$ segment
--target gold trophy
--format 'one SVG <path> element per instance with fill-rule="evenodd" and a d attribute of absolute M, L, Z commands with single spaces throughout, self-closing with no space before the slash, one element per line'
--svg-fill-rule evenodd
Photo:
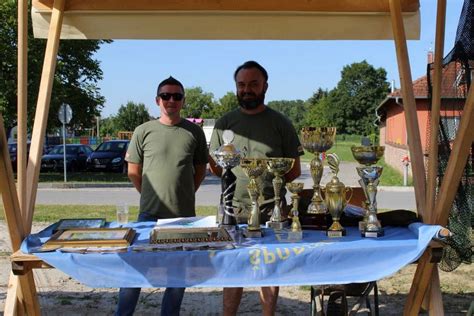
<path fill-rule="evenodd" d="M 241 158 L 240 162 L 240 166 L 243 170 L 245 174 L 249 177 L 250 181 L 247 187 L 248 191 L 251 201 L 251 211 L 249 216 L 247 229 L 245 229 L 243 233 L 244 237 L 248 238 L 263 237 L 262 231 L 260 225 L 260 210 L 259 205 L 258 198 L 260 194 L 260 189 L 257 180 L 266 170 L 266 159 L 256 158 Z"/>
<path fill-rule="evenodd" d="M 291 170 L 294 164 L 295 158 L 270 158 L 266 160 L 267 164 L 267 170 L 275 176 L 272 181 L 274 192 L 274 206 L 272 214 L 270 220 L 266 224 L 266 228 L 271 228 L 277 231 L 283 229 L 284 223 L 281 214 L 281 207 L 280 203 L 281 199 L 280 195 L 283 182 L 282 177 Z"/>
<path fill-rule="evenodd" d="M 300 196 L 298 195 L 303 191 L 304 183 L 300 182 L 292 182 L 286 184 L 288 191 L 292 193 L 291 200 L 292 198 L 292 208 L 290 212 L 290 216 L 292 220 L 291 228 L 289 234 L 289 239 L 294 240 L 302 240 L 302 229 L 301 224 L 299 218 L 299 213 L 298 209 Z"/>
<path fill-rule="evenodd" d="M 377 205 L 376 201 L 377 187 L 384 167 L 375 165 L 383 155 L 385 147 L 383 146 L 377 146 L 364 145 L 360 146 L 352 146 L 351 150 L 354 157 L 362 166 L 356 168 L 358 173 L 361 178 L 359 182 L 365 194 L 366 200 L 365 204 L 367 209 L 365 218 L 361 228 L 362 228 L 362 237 L 379 237 L 384 235 L 383 229 L 377 217 Z"/>
<path fill-rule="evenodd" d="M 319 155 L 332 147 L 335 140 L 336 131 L 336 127 L 306 127 L 301 130 L 301 141 L 304 149 L 314 154 L 314 157 L 310 163 L 310 169 L 312 178 L 314 183 L 313 188 L 313 196 L 307 210 L 307 214 L 303 224 L 309 228 L 327 230 L 326 218 L 327 208 L 321 195 L 320 184 L 323 173 L 323 163 Z"/>
<path fill-rule="evenodd" d="M 346 186 L 338 179 L 337 175 L 339 171 L 339 157 L 335 154 L 330 154 L 326 157 L 331 170 L 334 175 L 331 180 L 326 186 L 325 191 L 325 199 L 327 207 L 333 221 L 332 225 L 327 229 L 327 237 L 341 237 L 346 235 L 346 231 L 339 221 L 345 207 L 352 195 L 352 188 Z M 347 193 L 351 193 L 347 199 Z"/>

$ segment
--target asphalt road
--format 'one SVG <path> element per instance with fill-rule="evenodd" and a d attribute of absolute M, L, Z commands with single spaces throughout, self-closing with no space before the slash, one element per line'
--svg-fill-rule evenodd
<path fill-rule="evenodd" d="M 37 199 L 36 204 L 52 204 L 61 205 L 68 204 L 99 205 L 115 205 L 121 203 L 126 203 L 129 205 L 139 205 L 139 194 L 133 187 L 107 187 L 61 188 L 45 187 L 43 184 L 38 190 Z M 377 195 L 378 207 L 382 209 L 416 209 L 413 187 L 380 187 Z M 210 175 L 205 178 L 196 194 L 196 205 L 203 206 L 208 206 L 217 205 L 219 201 L 220 189 L 220 179 L 214 176 Z M 354 186 L 358 186 L 358 177 L 355 170 L 357 163 L 342 163 L 340 167 L 339 179 L 346 185 Z M 304 182 L 304 188 L 311 188 L 313 182 L 309 170 L 308 164 L 302 164 L 302 174 L 296 181 Z M 328 169 L 326 167 L 320 184 L 325 184 L 330 180 L 331 176 Z"/>

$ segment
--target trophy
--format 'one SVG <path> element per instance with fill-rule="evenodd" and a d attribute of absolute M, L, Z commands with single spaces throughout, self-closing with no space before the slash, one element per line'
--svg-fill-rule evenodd
<path fill-rule="evenodd" d="M 363 145 L 361 146 L 352 146 L 351 150 L 354 157 L 362 166 L 360 167 L 356 167 L 358 174 L 361 178 L 359 182 L 364 192 L 366 199 L 365 205 L 366 203 L 367 213 L 362 228 L 362 237 L 379 237 L 385 235 L 377 216 L 377 204 L 376 202 L 377 186 L 384 167 L 375 165 L 383 155 L 385 147 L 383 146 L 377 146 Z"/>
<path fill-rule="evenodd" d="M 286 184 L 288 191 L 292 193 L 291 200 L 292 198 L 292 208 L 290 212 L 290 216 L 292 220 L 291 228 L 289 235 L 289 239 L 296 240 L 302 240 L 302 229 L 299 218 L 299 213 L 298 209 L 299 203 L 299 199 L 300 199 L 299 195 L 303 190 L 304 184 L 301 182 L 292 182 Z"/>
<path fill-rule="evenodd" d="M 320 183 L 323 173 L 323 163 L 319 155 L 331 148 L 334 142 L 336 133 L 336 127 L 306 127 L 301 130 L 301 141 L 304 149 L 314 154 L 314 157 L 310 163 L 310 169 L 312 178 L 314 183 L 313 188 L 313 196 L 307 210 L 306 218 L 304 221 L 303 226 L 308 226 L 308 228 L 325 229 L 327 228 L 326 219 L 327 208 L 322 197 L 321 196 Z"/>
<path fill-rule="evenodd" d="M 284 223 L 282 220 L 281 211 L 281 207 L 280 203 L 281 199 L 280 195 L 283 182 L 282 178 L 285 174 L 289 172 L 293 166 L 295 159 L 293 158 L 270 158 L 266 160 L 267 164 L 267 170 L 275 176 L 272 181 L 274 192 L 274 206 L 272 214 L 270 220 L 266 224 L 267 228 L 272 228 L 275 230 L 279 230 L 283 229 Z"/>
<path fill-rule="evenodd" d="M 234 133 L 230 130 L 224 130 L 222 136 L 224 144 L 221 146 L 213 153 L 217 163 L 224 171 L 221 180 L 221 189 L 222 191 L 220 199 L 218 218 L 218 223 L 225 228 L 230 229 L 235 228 L 237 223 L 233 209 L 232 202 L 236 185 L 236 176 L 232 173 L 231 169 L 239 164 L 241 156 L 240 153 L 231 142 L 234 140 Z M 219 218 L 222 213 L 222 219 Z"/>
<path fill-rule="evenodd" d="M 338 179 L 337 175 L 339 171 L 339 157 L 335 154 L 330 154 L 326 157 L 331 170 L 334 175 L 331 180 L 326 186 L 325 191 L 325 199 L 327 207 L 333 221 L 332 225 L 327 229 L 327 237 L 341 237 L 346 235 L 346 231 L 339 221 L 345 207 L 352 195 L 352 188 L 346 186 Z M 345 197 L 349 191 L 350 193 L 349 198 Z"/>
<path fill-rule="evenodd" d="M 258 237 L 262 237 L 262 231 L 260 225 L 260 210 L 259 205 L 258 198 L 260 194 L 260 190 L 259 186 L 257 182 L 257 178 L 261 176 L 265 172 L 266 168 L 266 159 L 256 158 L 241 158 L 240 162 L 240 166 L 243 170 L 245 174 L 249 177 L 250 181 L 247 187 L 248 191 L 251 201 L 251 211 L 249 216 L 247 229 L 243 233 L 244 237 L 251 238 Z"/>

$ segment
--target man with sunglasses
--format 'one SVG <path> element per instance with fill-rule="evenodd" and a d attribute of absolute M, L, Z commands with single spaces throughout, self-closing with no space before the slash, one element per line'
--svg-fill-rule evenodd
<path fill-rule="evenodd" d="M 210 151 L 213 152 L 223 144 L 223 132 L 230 129 L 234 135 L 233 144 L 247 157 L 257 158 L 278 157 L 286 157 L 295 159 L 294 167 L 285 175 L 285 181 L 290 182 L 298 177 L 301 173 L 300 161 L 299 157 L 304 153 L 295 129 L 289 119 L 282 114 L 265 106 L 264 100 L 268 85 L 268 73 L 261 65 L 254 61 L 247 61 L 236 69 L 234 76 L 237 97 L 240 107 L 226 114 L 216 122 L 211 138 Z M 237 177 L 233 203 L 236 208 L 249 209 L 250 199 L 247 190 L 248 178 L 241 168 L 237 166 L 231 170 Z M 224 288 L 223 295 L 223 303 L 224 315 L 236 315 L 244 288 Z M 275 315 L 279 287 L 261 287 L 260 297 L 264 315 Z M 263 193 L 266 200 L 274 197 L 272 181 L 272 175 L 268 174 L 263 180 Z M 221 177 L 222 170 L 210 156 L 209 161 L 211 172 Z M 267 205 L 262 213 L 262 223 L 269 219 L 274 205 Z M 284 184 L 282 188 L 281 197 L 285 196 Z"/>
<path fill-rule="evenodd" d="M 156 102 L 160 109 L 161 114 L 159 119 L 147 122 L 139 126 L 135 130 L 126 155 L 126 159 L 128 163 L 128 176 L 133 184 L 140 194 L 140 212 L 137 221 L 155 221 L 160 219 L 195 216 L 195 192 L 199 187 L 205 175 L 208 153 L 205 135 L 201 128 L 185 119 L 181 118 L 180 113 L 185 101 L 183 85 L 173 77 L 169 77 L 160 83 L 157 90 Z M 133 315 L 137 303 L 141 288 L 120 288 L 119 299 L 115 315 Z M 185 288 L 166 288 L 163 298 L 161 309 L 161 315 L 179 315 L 180 307 L 184 294 Z"/>

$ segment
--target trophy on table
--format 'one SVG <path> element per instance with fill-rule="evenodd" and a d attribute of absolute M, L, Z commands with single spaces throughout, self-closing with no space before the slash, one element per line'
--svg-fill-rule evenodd
<path fill-rule="evenodd" d="M 224 144 L 221 146 L 213 153 L 217 163 L 224 171 L 221 180 L 221 187 L 222 191 L 220 199 L 218 218 L 218 223 L 225 228 L 231 229 L 235 227 L 237 223 L 233 209 L 233 204 L 232 202 L 236 185 L 236 177 L 230 170 L 239 164 L 241 156 L 240 151 L 236 149 L 232 142 L 234 138 L 234 133 L 230 130 L 224 130 L 222 136 Z M 222 213 L 222 219 L 219 218 Z"/>
<path fill-rule="evenodd" d="M 329 183 L 326 184 L 325 191 L 325 199 L 327 207 L 333 221 L 332 225 L 327 229 L 327 237 L 341 237 L 346 235 L 346 231 L 339 221 L 342 214 L 347 203 L 350 199 L 352 195 L 352 188 L 346 186 L 338 179 L 337 175 L 339 171 L 339 157 L 335 154 L 329 154 L 327 157 L 328 164 L 331 170 L 334 175 Z M 347 199 L 347 192 L 351 193 Z"/>
<path fill-rule="evenodd" d="M 291 200 L 292 198 L 292 208 L 290 212 L 290 216 L 292 220 L 291 228 L 289 235 L 289 239 L 293 239 L 302 240 L 302 229 L 301 224 L 299 218 L 299 213 L 298 209 L 300 196 L 298 195 L 303 191 L 304 183 L 300 182 L 292 182 L 286 184 L 288 191 L 292 193 Z"/>
<path fill-rule="evenodd" d="M 243 233 L 244 237 L 248 238 L 263 237 L 262 231 L 260 225 L 260 209 L 259 205 L 258 198 L 260 194 L 260 188 L 258 184 L 257 179 L 265 172 L 266 168 L 266 159 L 258 158 L 241 158 L 240 162 L 240 166 L 243 170 L 245 174 L 249 177 L 250 181 L 247 187 L 248 191 L 251 201 L 251 208 L 247 229 Z"/>
<path fill-rule="evenodd" d="M 301 130 L 301 141 L 304 149 L 314 154 L 314 158 L 310 161 L 310 169 L 312 178 L 314 183 L 313 188 L 313 196 L 307 210 L 303 225 L 309 228 L 321 229 L 323 230 L 327 229 L 326 218 L 327 208 L 321 194 L 320 183 L 323 173 L 323 163 L 319 155 L 332 147 L 335 139 L 336 131 L 336 127 L 306 127 Z"/>
<path fill-rule="evenodd" d="M 294 158 L 269 158 L 266 160 L 267 164 L 267 170 L 275 176 L 272 181 L 274 192 L 274 206 L 270 220 L 266 224 L 267 228 L 272 228 L 277 231 L 283 229 L 284 225 L 281 213 L 281 207 L 280 203 L 281 199 L 280 195 L 283 182 L 283 176 L 290 171 L 294 164 L 295 160 Z"/>
<path fill-rule="evenodd" d="M 362 145 L 360 146 L 352 146 L 351 150 L 354 157 L 362 166 L 356 168 L 358 173 L 361 178 L 359 182 L 364 192 L 366 199 L 367 214 L 364 221 L 362 229 L 362 237 L 379 237 L 384 235 L 383 229 L 377 217 L 377 202 L 376 204 L 377 186 L 384 167 L 375 165 L 383 155 L 385 147 L 383 146 L 378 146 Z"/>

